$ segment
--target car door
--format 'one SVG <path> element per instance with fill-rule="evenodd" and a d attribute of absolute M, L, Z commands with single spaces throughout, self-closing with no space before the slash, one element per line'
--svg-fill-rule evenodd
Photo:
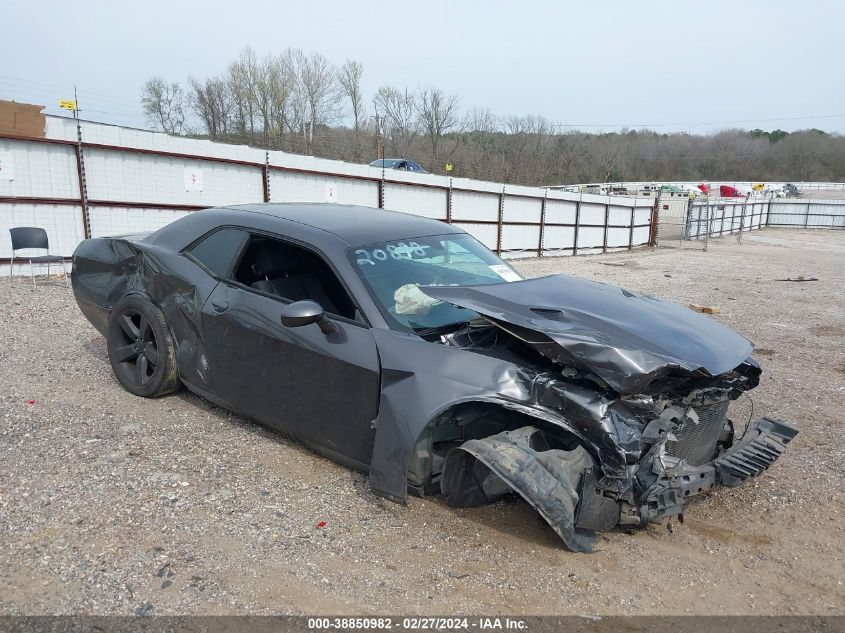
<path fill-rule="evenodd" d="M 230 273 L 249 236 L 247 232 L 237 228 L 224 226 L 216 228 L 200 238 L 183 250 L 182 255 L 170 257 L 167 264 L 170 274 L 167 278 L 167 285 L 161 289 L 171 297 L 161 304 L 168 323 L 175 334 L 177 364 L 180 378 L 190 386 L 207 396 L 210 389 L 209 378 L 205 370 L 206 358 L 202 335 L 202 309 L 221 278 L 226 278 Z"/>
<path fill-rule="evenodd" d="M 281 322 L 281 310 L 289 301 L 286 297 L 268 295 L 236 279 L 221 280 L 203 308 L 202 318 L 209 373 L 215 394 L 236 410 L 256 419 L 266 425 L 292 435 L 324 454 L 356 467 L 369 465 L 375 433 L 374 427 L 379 397 L 379 364 L 376 346 L 368 326 L 363 322 L 330 314 L 326 315 L 336 327 L 333 333 L 325 334 L 317 324 L 286 328 Z"/>

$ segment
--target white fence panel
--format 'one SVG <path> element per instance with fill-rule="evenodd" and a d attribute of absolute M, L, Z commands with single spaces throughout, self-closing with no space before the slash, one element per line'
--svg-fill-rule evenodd
<path fill-rule="evenodd" d="M 272 170 L 269 176 L 270 200 L 274 202 L 334 202 L 344 204 L 371 206 L 378 206 L 378 183 L 372 181 L 333 176 Z"/>
<path fill-rule="evenodd" d="M 126 234 L 152 232 L 186 215 L 190 211 L 183 211 L 150 207 L 136 208 L 97 206 L 89 207 L 88 214 L 92 237 L 99 237 Z"/>
<path fill-rule="evenodd" d="M 504 198 L 503 209 L 503 220 L 506 222 L 531 222 L 539 224 L 541 216 L 542 206 L 543 203 L 542 198 L 534 198 L 510 196 L 506 194 Z"/>
<path fill-rule="evenodd" d="M 0 139 L 0 196 L 15 197 L 70 198 L 79 198 L 79 181 L 76 165 L 74 148 L 68 145 L 46 144 L 38 144 L 24 141 Z"/>
<path fill-rule="evenodd" d="M 502 243 L 501 247 L 503 252 L 516 251 L 520 251 L 516 255 L 524 257 L 536 256 L 539 244 L 540 233 L 540 229 L 539 225 L 535 226 L 519 225 L 503 225 L 502 230 Z M 514 253 L 510 253 L 509 256 L 514 256 Z"/>
<path fill-rule="evenodd" d="M 574 224 L 576 220 L 577 204 L 575 201 L 568 201 L 554 200 L 550 198 L 546 204 L 546 215 L 545 220 L 547 224 Z"/>
<path fill-rule="evenodd" d="M 234 164 L 97 149 L 87 149 L 85 153 L 88 198 L 93 200 L 212 206 L 263 201 L 263 188 L 261 170 L 255 167 Z"/>
<path fill-rule="evenodd" d="M 586 226 L 599 226 L 604 227 L 605 223 L 605 215 L 606 209 L 604 205 L 584 203 L 581 203 L 580 218 L 579 222 L 582 227 Z M 602 237 L 598 240 L 598 245 L 601 245 L 603 241 L 603 230 L 601 231 Z M 588 234 L 593 235 L 592 230 Z M 627 216 L 630 218 L 630 211 Z M 580 242 L 580 233 L 579 240 Z"/>
<path fill-rule="evenodd" d="M 422 216 L 434 219 L 446 220 L 447 190 L 433 187 L 415 187 L 411 185 L 397 184 L 392 182 L 384 184 L 384 208 L 388 209 Z"/>
<path fill-rule="evenodd" d="M 454 220 L 465 220 L 498 221 L 500 195 L 483 192 L 453 191 L 452 190 L 452 199 L 451 215 Z"/>
<path fill-rule="evenodd" d="M 551 255 L 564 254 L 572 254 L 574 246 L 575 231 L 574 227 L 564 226 L 546 226 L 544 230 L 543 241 L 543 253 Z"/>
<path fill-rule="evenodd" d="M 845 227 L 845 201 L 819 200 L 779 200 L 772 203 L 769 216 L 769 224 L 775 226 L 792 226 L 804 228 L 840 228 Z"/>

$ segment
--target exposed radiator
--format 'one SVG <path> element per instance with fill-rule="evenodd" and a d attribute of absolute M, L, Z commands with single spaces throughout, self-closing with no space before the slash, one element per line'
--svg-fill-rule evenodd
<path fill-rule="evenodd" d="M 666 445 L 666 453 L 674 457 L 685 459 L 690 466 L 698 466 L 710 460 L 714 455 L 718 439 L 723 429 L 729 404 L 727 400 L 725 401 L 694 408 L 698 418 L 698 425 L 688 420 L 680 431 L 673 432 L 678 441 L 669 441 Z"/>

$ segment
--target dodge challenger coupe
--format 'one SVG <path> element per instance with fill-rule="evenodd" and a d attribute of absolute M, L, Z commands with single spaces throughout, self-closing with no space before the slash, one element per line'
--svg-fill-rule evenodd
<path fill-rule="evenodd" d="M 635 292 L 562 274 L 523 280 L 515 270 L 466 233 L 449 224 L 412 215 L 337 204 L 255 204 L 195 211 L 153 233 L 84 240 L 73 254 L 72 286 L 83 315 L 106 337 L 109 360 L 120 385 L 135 395 L 155 398 L 183 386 L 213 402 L 287 434 L 324 455 L 367 473 L 374 493 L 402 503 L 408 494 L 440 494 L 452 506 L 477 506 L 517 492 L 535 508 L 573 551 L 591 551 L 598 531 L 682 515 L 686 499 L 721 485 L 735 486 L 770 467 L 798 431 L 771 417 L 750 422 L 738 440 L 727 413 L 731 401 L 758 385 L 761 372 L 747 340 L 703 314 Z"/>

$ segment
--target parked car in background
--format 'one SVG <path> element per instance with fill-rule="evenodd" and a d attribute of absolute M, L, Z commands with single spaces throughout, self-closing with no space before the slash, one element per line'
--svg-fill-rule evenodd
<path fill-rule="evenodd" d="M 591 194 L 600 195 L 609 195 L 611 191 L 611 185 L 607 184 L 590 184 L 586 185 L 583 185 L 581 189 L 582 192 Z"/>
<path fill-rule="evenodd" d="M 370 163 L 370 166 L 380 168 L 385 168 L 403 170 L 419 173 L 429 173 L 423 167 L 416 162 L 408 159 L 386 158 L 377 159 Z"/>
<path fill-rule="evenodd" d="M 681 187 L 676 185 L 669 184 L 665 184 L 660 187 L 660 195 L 666 197 L 687 197 L 689 193 Z"/>
<path fill-rule="evenodd" d="M 734 186 L 728 185 L 719 185 L 719 191 L 720 197 L 729 198 L 734 197 L 743 198 L 747 195 L 738 188 Z"/>
<path fill-rule="evenodd" d="M 796 197 L 800 197 L 801 193 L 799 189 L 794 185 L 790 183 L 786 183 L 783 187 L 783 190 L 785 197 L 790 198 Z"/>
<path fill-rule="evenodd" d="M 684 184 L 679 186 L 684 192 L 686 196 L 690 198 L 694 198 L 702 194 L 701 189 L 697 186 L 689 184 Z"/>

